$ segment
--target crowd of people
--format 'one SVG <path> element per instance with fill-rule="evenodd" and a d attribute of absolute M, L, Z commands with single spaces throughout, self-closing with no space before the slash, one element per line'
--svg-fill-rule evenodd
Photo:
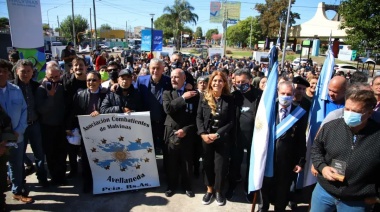
<path fill-rule="evenodd" d="M 124 64 L 108 57 L 106 52 L 97 51 L 95 58 L 96 67 L 94 71 L 87 71 L 87 61 L 71 53 L 69 44 L 63 57 L 65 61 L 65 70 L 61 70 L 55 61 L 47 62 L 45 78 L 40 82 L 33 81 L 33 65 L 29 60 L 8 61 L 0 59 L 0 105 L 1 133 L 0 154 L 1 210 L 5 210 L 5 192 L 7 188 L 7 172 L 12 186 L 13 199 L 27 203 L 33 202 L 27 185 L 25 165 L 31 167 L 25 152 L 28 142 L 34 154 L 37 179 L 41 187 L 67 185 L 67 179 L 79 176 L 78 154 L 81 158 L 83 192 L 90 193 L 93 185 L 91 172 L 83 141 L 80 146 L 71 144 L 65 139 L 79 126 L 77 115 L 96 115 L 111 113 L 128 113 L 138 111 L 150 111 L 155 154 L 163 154 L 167 188 L 164 195 L 169 198 L 182 189 L 190 199 L 194 197 L 192 182 L 195 177 L 203 176 L 205 187 L 202 203 L 207 206 L 214 199 L 219 206 L 226 205 L 226 199 L 231 199 L 238 184 L 243 181 L 248 200 L 253 201 L 253 192 L 248 190 L 248 174 L 251 146 L 260 141 L 252 141 L 255 125 L 256 113 L 266 85 L 269 72 L 267 65 L 248 58 L 236 59 L 226 57 L 202 58 L 191 57 L 184 59 L 178 51 L 169 57 L 136 59 Z M 313 170 L 304 170 L 306 154 L 306 133 L 309 113 L 312 106 L 318 80 L 322 67 L 308 63 L 300 66 L 295 72 L 288 61 L 278 71 L 280 76 L 277 83 L 276 124 L 279 124 L 300 107 L 306 112 L 291 127 L 276 138 L 274 152 L 268 159 L 273 160 L 273 177 L 264 177 L 262 188 L 259 193 L 259 211 L 268 211 L 270 203 L 275 206 L 275 211 L 284 211 L 288 204 L 293 208 L 299 203 L 311 204 L 311 211 L 358 211 L 375 210 L 372 206 L 378 199 L 378 187 L 380 183 L 380 124 L 380 76 L 374 77 L 370 85 L 362 72 L 354 72 L 348 79 L 338 73 L 328 83 L 328 98 L 325 102 L 327 116 L 314 142 L 311 154 Z M 317 184 L 302 190 L 296 189 L 297 177 L 302 171 L 311 172 L 318 178 Z M 245 149 L 247 153 L 247 169 L 244 176 L 241 169 Z M 336 163 L 340 164 L 345 170 L 338 172 Z M 66 157 L 69 156 L 70 168 L 66 167 Z M 344 175 L 343 181 L 337 174 Z"/>

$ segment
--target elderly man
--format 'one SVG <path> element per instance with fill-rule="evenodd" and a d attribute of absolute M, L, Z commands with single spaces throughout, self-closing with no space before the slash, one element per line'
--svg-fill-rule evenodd
<path fill-rule="evenodd" d="M 182 64 L 183 60 L 182 55 L 179 53 L 173 53 L 170 59 L 171 65 L 171 70 L 173 70 L 177 68 L 182 68 Z M 193 76 L 186 70 L 184 70 L 186 77 L 186 85 L 185 83 L 186 89 L 193 89 L 195 85 L 195 82 Z"/>
<path fill-rule="evenodd" d="M 299 76 L 295 76 L 292 81 L 294 85 L 295 90 L 294 94 L 294 98 L 293 102 L 298 105 L 299 105 L 307 111 L 309 111 L 311 106 L 311 102 L 305 97 L 306 93 L 306 88 L 309 87 L 310 87 L 310 83 L 304 78 Z"/>
<path fill-rule="evenodd" d="M 103 114 L 108 113 L 127 113 L 137 111 L 141 111 L 142 107 L 141 98 L 139 92 L 133 87 L 132 82 L 132 70 L 124 69 L 120 71 L 118 79 L 118 86 L 115 92 L 109 92 L 104 99 L 100 108 L 100 112 Z"/>
<path fill-rule="evenodd" d="M 24 136 L 24 157 L 27 157 L 25 153 L 28 142 L 29 142 L 33 151 L 36 165 L 37 167 L 37 177 L 40 185 L 44 187 L 48 187 L 47 176 L 44 164 L 44 154 L 42 145 L 41 130 L 40 124 L 38 118 L 38 114 L 36 106 L 36 100 L 35 98 L 36 92 L 40 84 L 32 80 L 33 72 L 33 64 L 28 60 L 21 59 L 16 63 L 15 68 L 17 76 L 13 83 L 19 86 L 24 96 L 27 106 L 27 122 L 28 126 L 25 131 Z M 24 179 L 26 177 L 24 172 Z"/>
<path fill-rule="evenodd" d="M 289 189 L 292 181 L 297 173 L 301 172 L 305 161 L 305 157 L 306 147 L 305 143 L 306 138 L 305 134 L 307 123 L 307 115 L 304 115 L 295 119 L 295 122 L 287 122 L 286 117 L 292 114 L 293 118 L 297 116 L 292 112 L 297 110 L 297 105 L 293 103 L 294 95 L 294 89 L 292 82 L 286 81 L 278 84 L 278 101 L 276 113 L 276 124 L 286 123 L 284 127 L 288 126 L 289 128 L 275 140 L 275 149 L 273 155 L 273 162 L 274 160 L 273 169 L 274 173 L 273 177 L 264 177 L 263 185 L 261 190 L 263 203 L 260 209 L 263 211 L 268 211 L 270 202 L 274 203 L 275 211 L 284 211 L 289 201 Z"/>
<path fill-rule="evenodd" d="M 162 98 L 164 90 L 171 90 L 171 85 L 169 76 L 163 75 L 164 67 L 164 62 L 159 59 L 153 58 L 150 62 L 149 67 L 150 75 L 142 76 L 138 77 L 137 81 L 135 85 L 142 97 L 143 106 L 142 111 L 150 111 L 151 116 L 152 130 L 154 143 L 156 154 L 161 152 L 162 145 L 164 133 L 164 123 L 166 116 L 162 106 Z"/>
<path fill-rule="evenodd" d="M 37 109 L 40 114 L 40 120 L 42 136 L 42 143 L 44 152 L 45 152 L 47 164 L 51 178 L 51 184 L 59 185 L 66 184 L 65 176 L 66 166 L 66 143 L 64 123 L 65 114 L 64 114 L 66 103 L 65 105 L 64 89 L 60 78 L 61 76 L 59 67 L 55 62 L 51 61 L 47 65 L 45 80 L 36 92 L 36 99 Z"/>
<path fill-rule="evenodd" d="M 380 138 L 380 125 L 374 122 L 371 118 L 376 100 L 372 91 L 364 90 L 355 90 L 346 94 L 346 101 L 343 118 L 336 119 L 325 124 L 320 130 L 314 141 L 311 153 L 311 158 L 314 166 L 318 173 L 318 182 L 313 192 L 311 206 L 311 211 L 367 211 L 369 202 L 373 203 L 376 198 L 377 192 L 377 188 L 380 183 L 379 171 L 380 163 L 379 157 L 380 147 L 379 136 Z"/>
<path fill-rule="evenodd" d="M 341 76 L 334 76 L 330 81 L 328 87 L 328 100 L 326 100 L 325 105 L 326 103 L 326 108 L 325 115 L 328 115 L 330 112 L 340 108 L 343 108 L 345 104 L 345 100 L 344 96 L 346 91 L 347 83 L 345 78 Z"/>
<path fill-rule="evenodd" d="M 24 99 L 23 93 L 20 88 L 16 85 L 7 82 L 9 75 L 11 65 L 6 61 L 0 58 L 0 104 L 3 109 L 10 117 L 12 121 L 12 125 L 14 133 L 17 138 L 17 148 L 13 147 L 9 149 L 9 168 L 10 176 L 12 184 L 12 191 L 14 199 L 25 203 L 30 203 L 34 200 L 28 196 L 29 191 L 23 179 L 23 164 L 24 142 L 24 132 L 28 125 L 27 122 L 27 105 Z"/>
<path fill-rule="evenodd" d="M 374 77 L 372 82 L 372 86 L 371 86 L 374 93 L 375 97 L 377 101 L 377 103 L 374 109 L 374 111 L 379 111 L 380 113 L 380 75 Z"/>
<path fill-rule="evenodd" d="M 168 187 L 165 194 L 168 198 L 174 194 L 178 184 L 179 179 L 181 179 L 183 188 L 186 192 L 187 196 L 191 197 L 195 196 L 192 190 L 191 178 L 193 166 L 193 143 L 196 139 L 196 118 L 199 95 L 197 91 L 193 90 L 187 91 L 185 88 L 185 83 L 186 77 L 183 70 L 176 68 L 171 73 L 171 82 L 173 90 L 164 91 L 163 96 L 163 107 L 166 114 L 167 114 L 165 122 L 165 144 L 164 153 L 166 174 L 168 178 Z"/>

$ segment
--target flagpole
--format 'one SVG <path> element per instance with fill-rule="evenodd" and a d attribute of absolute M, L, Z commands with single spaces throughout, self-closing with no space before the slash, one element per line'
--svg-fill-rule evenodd
<path fill-rule="evenodd" d="M 282 59 L 281 64 L 281 68 L 283 71 L 284 67 L 284 63 L 286 55 L 286 48 L 288 36 L 289 21 L 291 8 L 291 0 L 289 0 L 288 10 L 287 15 L 287 19 L 286 23 L 285 32 L 284 45 Z"/>

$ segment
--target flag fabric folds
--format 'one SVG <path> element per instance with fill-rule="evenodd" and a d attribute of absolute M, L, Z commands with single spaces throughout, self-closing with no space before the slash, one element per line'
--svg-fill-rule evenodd
<path fill-rule="evenodd" d="M 278 64 L 277 60 L 276 60 L 269 75 L 267 85 L 262 95 L 258 108 L 256 115 L 254 131 L 251 148 L 251 154 L 249 172 L 249 179 L 248 191 L 255 191 L 261 189 L 264 176 L 271 177 L 273 176 L 273 171 L 275 140 L 275 134 L 276 130 L 275 121 L 276 120 L 275 113 L 276 98 L 277 94 Z"/>
<path fill-rule="evenodd" d="M 312 106 L 310 110 L 308 122 L 309 124 L 308 129 L 306 135 L 307 148 L 306 157 L 306 162 L 303 173 L 303 179 L 298 180 L 297 188 L 305 187 L 316 183 L 316 177 L 312 176 L 311 169 L 312 162 L 310 157 L 310 153 L 313 142 L 319 129 L 321 124 L 325 117 L 325 102 L 328 97 L 328 85 L 331 78 L 334 72 L 334 57 L 330 48 L 328 53 L 323 65 L 321 73 L 316 86 L 316 90 L 315 94 L 313 98 Z"/>

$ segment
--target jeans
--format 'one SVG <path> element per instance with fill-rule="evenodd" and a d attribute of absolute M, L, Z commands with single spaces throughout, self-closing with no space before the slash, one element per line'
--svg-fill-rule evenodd
<path fill-rule="evenodd" d="M 35 163 L 37 167 L 37 177 L 39 181 L 46 181 L 47 179 L 47 173 L 44 165 L 45 159 L 42 143 L 41 128 L 39 123 L 37 122 L 32 123 L 34 124 L 29 125 L 26 129 L 24 133 L 24 153 L 25 153 L 28 142 L 30 143 L 34 155 L 35 161 Z M 25 174 L 23 171 L 23 177 L 25 180 Z"/>
<path fill-rule="evenodd" d="M 368 211 L 368 209 L 369 205 L 367 205 L 362 201 L 344 201 L 337 199 L 331 195 L 317 183 L 312 195 L 311 206 L 311 212 L 331 212 L 335 211 L 340 212 L 363 212 Z"/>
<path fill-rule="evenodd" d="M 9 167 L 10 177 L 12 184 L 12 193 L 15 194 L 27 194 L 28 192 L 24 186 L 25 186 L 25 184 L 23 178 L 23 169 L 24 171 L 23 164 L 24 142 L 17 142 L 18 148 L 13 147 L 9 148 Z"/>

